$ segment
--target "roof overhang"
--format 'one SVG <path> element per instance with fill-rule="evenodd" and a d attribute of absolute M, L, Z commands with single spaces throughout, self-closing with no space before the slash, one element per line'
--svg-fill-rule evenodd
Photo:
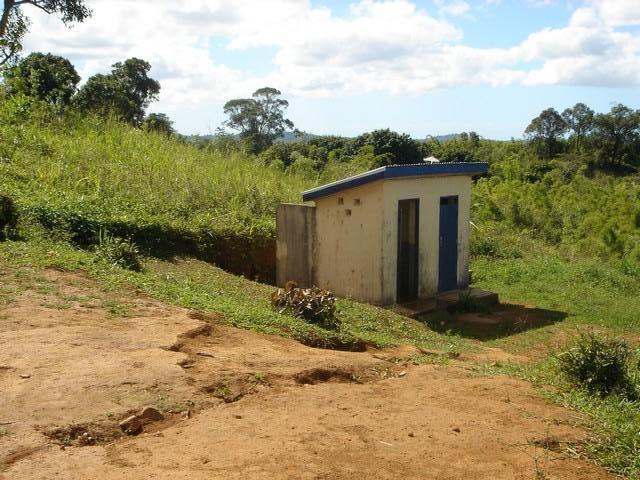
<path fill-rule="evenodd" d="M 471 176 L 483 174 L 488 171 L 488 163 L 482 162 L 466 162 L 464 163 L 432 163 L 405 165 L 394 165 L 382 167 L 305 191 L 302 194 L 303 201 L 310 201 L 379 180 L 407 177 L 440 176 L 459 175 L 467 175 Z"/>

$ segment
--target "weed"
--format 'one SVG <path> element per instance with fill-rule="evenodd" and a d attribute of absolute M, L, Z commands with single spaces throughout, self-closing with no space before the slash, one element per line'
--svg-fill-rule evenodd
<path fill-rule="evenodd" d="M 123 268 L 135 271 L 140 271 L 142 267 L 139 257 L 139 251 L 137 246 L 130 240 L 112 236 L 108 232 L 100 231 L 99 243 L 96 249 L 96 255 L 97 259 L 101 260 L 114 267 Z"/>
<path fill-rule="evenodd" d="M 0 241 L 10 237 L 14 234 L 17 227 L 18 217 L 17 209 L 12 199 L 8 196 L 0 194 Z"/>
<path fill-rule="evenodd" d="M 294 316 L 328 329 L 337 329 L 340 323 L 336 316 L 335 296 L 329 291 L 315 287 L 311 288 L 298 288 L 296 282 L 288 282 L 285 289 L 280 289 L 272 293 L 271 300 L 272 304 L 275 308 L 279 309 L 280 313 L 289 312 Z"/>
<path fill-rule="evenodd" d="M 118 317 L 126 317 L 131 315 L 131 310 L 129 305 L 113 300 L 108 300 L 103 303 L 103 306 L 109 314 Z"/>
<path fill-rule="evenodd" d="M 616 392 L 628 398 L 632 399 L 636 397 L 636 391 L 630 376 L 630 368 L 629 364 L 631 352 L 627 343 L 620 339 L 599 338 L 596 334 L 590 332 L 586 334 L 581 333 L 574 347 L 558 356 L 561 370 L 577 385 L 584 388 L 591 393 L 603 396 Z"/>
<path fill-rule="evenodd" d="M 263 384 L 268 385 L 269 383 L 266 376 L 263 372 L 255 372 L 253 375 L 254 379 L 257 384 Z"/>
<path fill-rule="evenodd" d="M 456 313 L 484 313 L 486 314 L 491 313 L 491 307 L 485 302 L 473 296 L 471 290 L 466 290 L 464 291 L 460 291 L 458 295 L 458 302 L 455 307 Z"/>

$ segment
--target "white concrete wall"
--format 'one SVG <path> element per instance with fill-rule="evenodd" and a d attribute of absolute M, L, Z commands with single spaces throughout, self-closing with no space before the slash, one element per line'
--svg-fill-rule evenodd
<path fill-rule="evenodd" d="M 381 303 L 388 304 L 395 303 L 396 299 L 398 200 L 416 198 L 420 200 L 419 211 L 419 298 L 426 298 L 434 296 L 438 289 L 439 231 L 439 219 L 440 197 L 457 195 L 459 199 L 458 208 L 458 288 L 465 288 L 468 284 L 469 252 L 469 228 L 471 177 L 466 175 L 454 176 L 448 175 L 423 177 L 388 179 L 383 182 L 383 237 L 382 241 L 383 263 L 382 269 L 383 287 Z"/>
<path fill-rule="evenodd" d="M 381 180 L 350 189 L 316 200 L 316 241 L 313 265 L 316 285 L 329 289 L 339 296 L 349 297 L 373 303 L 381 303 L 383 288 L 382 266 L 383 254 L 382 232 L 383 224 L 383 183 Z"/>

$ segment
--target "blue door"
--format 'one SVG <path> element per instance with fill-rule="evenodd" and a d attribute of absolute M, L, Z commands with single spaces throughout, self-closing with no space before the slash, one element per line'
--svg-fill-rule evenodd
<path fill-rule="evenodd" d="M 439 239 L 439 270 L 438 291 L 442 292 L 457 289 L 457 284 L 458 218 L 458 196 L 447 196 L 440 198 Z"/>

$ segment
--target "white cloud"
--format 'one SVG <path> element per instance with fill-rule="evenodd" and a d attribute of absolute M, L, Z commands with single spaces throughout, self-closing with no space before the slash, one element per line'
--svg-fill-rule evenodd
<path fill-rule="evenodd" d="M 469 13 L 471 9 L 470 5 L 466 1 L 460 0 L 434 0 L 435 5 L 438 7 L 440 13 L 444 15 L 451 15 L 455 16 L 462 15 Z"/>
<path fill-rule="evenodd" d="M 172 0 L 95 0 L 90 3 L 95 12 L 90 20 L 68 31 L 58 20 L 29 10 L 34 22 L 26 44 L 28 49 L 54 52 L 68 57 L 81 67 L 81 76 L 108 71 L 110 64 L 135 55 L 153 64 L 152 75 L 162 83 L 161 106 L 173 109 L 246 95 L 264 85 L 276 86 L 288 94 L 304 96 L 322 96 L 380 91 L 396 95 L 419 94 L 431 89 L 470 84 L 503 85 L 518 83 L 526 85 L 553 85 L 558 84 L 628 86 L 640 86 L 640 38 L 637 33 L 618 31 L 617 26 L 640 24 L 638 0 L 587 0 L 586 6 L 575 10 L 565 27 L 532 32 L 526 40 L 509 48 L 477 48 L 463 43 L 463 32 L 446 16 L 437 18 L 408 0 L 360 0 L 351 5 L 348 15 L 339 18 L 326 7 L 313 6 L 308 0 L 237 0 L 231 3 L 220 0 L 187 0 L 178 3 Z M 273 70 L 267 74 L 256 74 L 247 68 L 225 66 L 210 49 L 212 39 L 225 42 L 231 54 L 241 56 L 249 48 L 274 47 Z M 463 1 L 437 1 L 441 13 L 454 17 L 469 12 L 469 4 Z"/>
<path fill-rule="evenodd" d="M 587 4 L 593 7 L 598 13 L 601 18 L 608 24 L 614 26 L 640 25 L 640 1 L 636 0 L 588 0 Z"/>

